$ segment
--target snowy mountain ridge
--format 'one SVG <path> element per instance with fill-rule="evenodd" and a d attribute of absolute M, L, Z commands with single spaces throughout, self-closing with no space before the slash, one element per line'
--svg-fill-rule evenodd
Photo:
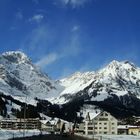
<path fill-rule="evenodd" d="M 65 88 L 60 95 L 61 95 L 58 100 L 63 99 L 62 101 L 66 101 L 64 98 L 65 95 L 72 94 L 74 97 L 74 93 L 76 96 L 76 93 L 81 92 L 86 88 L 87 88 L 89 97 L 92 99 L 90 100 L 98 101 L 102 101 L 107 98 L 114 94 L 118 96 L 123 96 L 127 94 L 132 94 L 140 98 L 140 68 L 137 67 L 133 64 L 127 61 L 119 62 L 114 60 L 108 65 L 104 68 L 96 72 L 89 72 L 81 73 L 79 72 L 72 75 L 67 78 L 60 80 L 61 82 L 61 86 L 62 84 Z M 90 84 L 90 88 L 89 86 Z"/>
<path fill-rule="evenodd" d="M 133 94 L 139 98 L 140 96 L 140 69 L 133 64 L 127 61 L 121 62 L 113 61 L 108 65 L 104 68 L 98 71 L 87 72 L 81 73 L 82 72 L 77 72 L 66 78 L 62 79 L 58 82 L 53 81 L 49 77 L 38 70 L 35 65 L 33 65 L 30 59 L 23 53 L 18 51 L 17 52 L 11 51 L 13 52 L 7 52 L 0 55 L 0 91 L 10 95 L 17 99 L 22 100 L 22 97 L 28 95 L 28 99 L 32 100 L 36 97 L 41 99 L 45 99 L 55 103 L 59 103 L 61 99 L 61 103 L 67 102 L 64 96 L 70 95 L 75 96 L 78 92 L 82 92 L 87 87 L 88 95 L 94 100 L 103 100 L 112 94 L 116 94 L 118 96 L 122 96 L 129 93 Z M 95 91 L 97 95 L 95 97 Z M 94 91 L 94 96 L 92 95 Z"/>
<path fill-rule="evenodd" d="M 48 75 L 42 73 L 31 61 L 24 53 L 18 51 L 16 52 L 7 52 L 0 55 L 0 102 L 4 105 L 3 109 L 7 108 L 7 111 L 11 113 L 12 108 L 19 110 L 22 105 L 22 112 L 24 104 L 21 103 L 26 103 L 31 105 L 38 108 L 40 114 L 40 107 L 44 113 L 53 111 L 57 108 L 56 114 L 60 116 L 59 111 L 65 112 L 66 116 L 62 113 L 61 116 L 67 118 L 69 113 L 73 110 L 76 103 L 77 105 L 75 111 L 79 110 L 79 108 L 86 103 L 89 103 L 93 105 L 98 106 L 106 110 L 106 109 L 114 107 L 112 110 L 108 110 L 106 111 L 118 110 L 118 112 L 114 112 L 114 114 L 119 112 L 123 108 L 124 112 L 124 116 L 128 114 L 128 112 L 132 110 L 131 115 L 140 114 L 140 109 L 136 108 L 140 103 L 140 68 L 129 62 L 128 61 L 120 62 L 114 60 L 108 65 L 102 69 L 98 71 L 84 72 L 77 72 L 65 78 L 58 81 L 55 81 L 49 78 Z M 15 101 L 11 105 L 11 96 Z M 70 109 L 68 113 L 67 107 Z M 50 108 L 47 107 L 50 106 Z"/>

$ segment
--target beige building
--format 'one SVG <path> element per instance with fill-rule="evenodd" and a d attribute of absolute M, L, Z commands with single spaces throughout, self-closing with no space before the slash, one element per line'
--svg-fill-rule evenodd
<path fill-rule="evenodd" d="M 110 114 L 110 113 L 103 111 L 104 112 L 97 113 L 94 117 L 90 116 L 89 112 L 87 115 L 84 123 L 79 125 L 79 130 L 82 131 L 82 129 L 83 129 L 86 135 L 102 134 L 117 134 L 117 119 Z"/>
<path fill-rule="evenodd" d="M 130 126 L 128 129 L 128 133 L 129 135 L 133 135 L 140 136 L 140 126 Z"/>

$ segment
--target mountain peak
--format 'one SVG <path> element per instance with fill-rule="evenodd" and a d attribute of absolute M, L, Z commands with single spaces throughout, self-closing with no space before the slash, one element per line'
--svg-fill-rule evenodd
<path fill-rule="evenodd" d="M 122 68 L 127 69 L 136 68 L 136 66 L 132 63 L 129 61 L 128 60 L 119 62 L 119 61 L 114 60 L 108 64 L 106 68 L 111 70 L 115 69 L 119 69 Z"/>
<path fill-rule="evenodd" d="M 133 67 L 135 67 L 137 66 L 133 63 L 127 60 L 122 63 L 127 64 Z"/>
<path fill-rule="evenodd" d="M 111 61 L 107 67 L 111 68 L 118 67 L 121 63 L 121 62 L 114 60 L 112 62 Z"/>
<path fill-rule="evenodd" d="M 2 56 L 12 62 L 18 63 L 21 62 L 27 62 L 31 60 L 22 52 L 20 51 L 8 51 L 10 52 L 6 52 L 2 54 Z"/>

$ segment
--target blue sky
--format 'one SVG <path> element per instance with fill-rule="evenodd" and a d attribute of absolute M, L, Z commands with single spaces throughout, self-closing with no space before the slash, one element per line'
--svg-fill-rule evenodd
<path fill-rule="evenodd" d="M 114 59 L 119 61 L 128 60 L 140 66 L 140 4 L 140 0 L 1 0 L 0 3 L 0 53 L 7 51 L 14 51 L 18 50 L 22 51 L 28 55 L 37 66 L 41 67 L 42 71 L 48 73 L 50 77 L 54 78 L 58 78 L 66 76 L 75 72 L 76 71 L 88 71 L 100 69 Z"/>

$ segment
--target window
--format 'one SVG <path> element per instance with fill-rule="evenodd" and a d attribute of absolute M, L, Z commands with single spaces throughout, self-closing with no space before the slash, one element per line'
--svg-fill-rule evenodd
<path fill-rule="evenodd" d="M 104 125 L 107 125 L 107 123 L 104 123 Z"/>
<path fill-rule="evenodd" d="M 104 132 L 104 134 L 107 134 L 107 132 Z"/>
<path fill-rule="evenodd" d="M 88 130 L 93 130 L 93 127 L 88 127 Z"/>
<path fill-rule="evenodd" d="M 99 121 L 108 121 L 108 118 L 99 118 Z"/>
<path fill-rule="evenodd" d="M 111 124 L 114 125 L 114 123 Z"/>
<path fill-rule="evenodd" d="M 94 132 L 94 134 L 97 134 L 97 132 Z"/>
<path fill-rule="evenodd" d="M 107 127 L 104 127 L 104 129 L 107 129 Z"/>
<path fill-rule="evenodd" d="M 99 127 L 99 129 L 102 129 L 102 127 Z"/>
<path fill-rule="evenodd" d="M 93 125 L 93 123 L 91 122 L 89 122 L 88 125 Z"/>
<path fill-rule="evenodd" d="M 94 133 L 89 131 L 88 134 L 91 135 Z"/>

